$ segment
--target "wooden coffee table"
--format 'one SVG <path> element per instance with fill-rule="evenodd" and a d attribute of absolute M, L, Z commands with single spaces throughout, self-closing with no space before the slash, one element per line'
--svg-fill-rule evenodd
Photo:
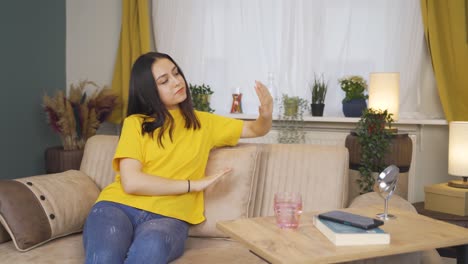
<path fill-rule="evenodd" d="M 398 217 L 396 219 L 388 221 L 381 227 L 391 235 L 391 241 L 389 245 L 350 246 L 335 246 L 313 226 L 313 216 L 318 214 L 318 212 L 303 213 L 298 230 L 282 230 L 276 226 L 274 217 L 260 217 L 218 222 L 216 227 L 245 245 L 254 253 L 272 263 L 334 263 L 420 251 L 444 247 L 457 246 L 458 252 L 457 263 L 468 263 L 468 229 L 433 219 L 414 213 L 390 208 L 390 212 Z M 382 213 L 382 206 L 376 207 L 342 209 L 346 211 L 367 216 L 374 217 L 376 213 Z"/>

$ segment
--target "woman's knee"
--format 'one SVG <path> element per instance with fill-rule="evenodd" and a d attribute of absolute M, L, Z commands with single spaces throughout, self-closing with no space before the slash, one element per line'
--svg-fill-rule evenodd
<path fill-rule="evenodd" d="M 151 263 L 153 264 L 168 263 L 169 261 L 171 246 L 168 242 L 166 235 L 160 232 L 148 232 L 150 233 L 145 233 L 135 238 L 129 249 L 125 263 L 128 264 L 137 264 Z"/>
<path fill-rule="evenodd" d="M 127 215 L 120 209 L 114 206 L 101 203 L 97 203 L 91 210 L 87 218 L 84 228 L 84 233 L 92 233 L 97 235 L 104 234 L 102 233 L 111 235 L 116 234 L 123 232 L 132 232 L 133 228 L 131 223 Z"/>
<path fill-rule="evenodd" d="M 159 260 L 152 263 L 166 263 L 171 261 L 182 255 L 184 251 L 185 241 L 188 234 L 188 224 L 179 220 L 169 219 L 155 219 L 147 222 L 139 226 L 136 231 L 133 243 L 129 251 L 128 257 L 129 263 L 145 262 L 145 259 Z"/>
<path fill-rule="evenodd" d="M 83 233 L 83 243 L 86 253 L 87 263 L 96 263 L 92 261 L 98 259 L 100 263 L 104 259 L 115 257 L 121 260 L 125 257 L 127 251 L 131 243 L 133 235 L 133 226 L 125 213 L 120 209 L 111 205 L 99 204 L 98 202 L 91 210 L 86 221 Z"/>

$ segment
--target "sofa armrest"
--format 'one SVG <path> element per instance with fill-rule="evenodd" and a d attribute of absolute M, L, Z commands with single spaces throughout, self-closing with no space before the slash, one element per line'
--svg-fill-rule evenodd
<path fill-rule="evenodd" d="M 99 193 L 98 187 L 87 175 L 80 171 L 70 170 L 65 172 L 10 180 L 0 180 L 0 221 L 8 232 L 18 250 L 26 251 L 55 238 L 81 231 L 86 218 Z"/>
<path fill-rule="evenodd" d="M 382 209 L 384 204 L 384 199 L 380 195 L 375 192 L 370 192 L 365 194 L 360 195 L 353 199 L 353 200 L 348 207 L 350 208 L 357 207 L 365 207 L 375 205 L 382 205 Z M 418 212 L 410 202 L 395 194 L 389 199 L 389 208 L 397 208 L 402 210 L 409 211 L 416 213 Z"/>

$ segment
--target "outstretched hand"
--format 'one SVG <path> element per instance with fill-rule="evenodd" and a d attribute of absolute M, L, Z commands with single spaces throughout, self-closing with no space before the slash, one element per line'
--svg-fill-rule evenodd
<path fill-rule="evenodd" d="M 194 189 L 192 190 L 197 191 L 202 191 L 212 185 L 216 182 L 223 176 L 231 173 L 233 169 L 231 168 L 223 168 L 225 169 L 219 171 L 212 175 L 207 176 L 199 180 L 193 181 L 192 181 Z"/>
<path fill-rule="evenodd" d="M 273 99 L 271 95 L 266 86 L 259 81 L 255 81 L 255 90 L 260 102 L 259 111 L 259 117 L 254 121 L 244 121 L 244 124 L 241 135 L 241 138 L 249 138 L 263 136 L 267 134 L 270 130 L 272 125 Z"/>
<path fill-rule="evenodd" d="M 272 118 L 273 106 L 273 99 L 269 91 L 266 86 L 259 81 L 255 81 L 255 90 L 260 102 L 259 111 L 259 116 L 270 119 Z"/>

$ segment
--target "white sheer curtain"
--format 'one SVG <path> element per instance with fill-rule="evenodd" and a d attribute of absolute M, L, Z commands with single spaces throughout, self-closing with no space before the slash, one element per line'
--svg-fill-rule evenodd
<path fill-rule="evenodd" d="M 278 89 L 277 96 L 284 94 L 301 97 L 310 101 L 309 83 L 313 80 L 315 74 L 323 74 L 329 83 L 324 116 L 342 117 L 341 101 L 344 97 L 337 80 L 346 75 L 356 74 L 368 79 L 369 72 L 400 72 L 401 83 L 400 100 L 400 118 L 423 118 L 443 116 L 435 87 L 430 61 L 425 44 L 419 0 L 256 0 L 153 0 L 153 18 L 157 50 L 171 55 L 180 65 L 190 83 L 198 84 L 207 83 L 215 90 L 211 103 L 218 113 L 229 113 L 232 100 L 232 93 L 238 86 L 243 94 L 244 113 L 251 114 L 257 113 L 258 102 L 253 88 L 254 80 L 267 81 L 268 72 L 272 72 Z"/>

